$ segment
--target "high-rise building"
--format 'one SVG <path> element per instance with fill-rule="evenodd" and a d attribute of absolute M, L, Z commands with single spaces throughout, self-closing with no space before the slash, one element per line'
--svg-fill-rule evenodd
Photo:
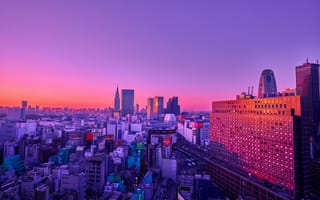
<path fill-rule="evenodd" d="M 122 89 L 121 98 L 121 105 L 122 115 L 125 116 L 128 114 L 133 114 L 134 110 L 134 90 L 132 89 Z"/>
<path fill-rule="evenodd" d="M 164 114 L 164 97 L 156 96 L 155 95 L 153 102 L 153 112 L 155 115 L 156 116 L 161 115 L 159 114 Z"/>
<path fill-rule="evenodd" d="M 178 103 L 178 97 L 173 97 L 169 99 L 167 103 L 167 108 L 166 113 L 171 113 L 177 115 L 181 114 L 180 113 L 180 107 Z"/>
<path fill-rule="evenodd" d="M 275 77 L 273 71 L 269 69 L 266 69 L 265 71 L 264 69 L 260 77 L 258 92 L 258 96 L 259 98 L 270 97 L 275 97 L 277 94 L 277 89 Z"/>
<path fill-rule="evenodd" d="M 216 159 L 221 161 L 226 166 L 234 172 L 238 172 L 245 177 L 253 177 L 267 184 L 274 185 L 293 197 L 302 198 L 310 191 L 310 178 L 308 174 L 308 168 L 310 157 L 310 150 L 309 137 L 311 129 L 310 102 L 310 98 L 298 96 L 286 96 L 283 97 L 231 100 L 213 102 L 210 123 L 211 155 Z M 233 191 L 246 197 L 252 195 L 259 199 L 265 199 L 263 194 L 254 194 L 245 182 L 238 185 L 246 185 L 246 190 L 241 187 L 235 187 Z M 221 183 L 221 179 L 211 171 L 211 175 Z M 235 194 L 229 191 L 225 191 L 231 195 Z"/>
<path fill-rule="evenodd" d="M 148 98 L 147 101 L 147 117 L 148 119 L 152 119 L 153 117 L 153 105 L 154 103 L 153 98 Z"/>
<path fill-rule="evenodd" d="M 296 67 L 296 90 L 288 90 L 280 95 L 276 95 L 276 88 L 274 76 L 271 70 L 264 70 L 261 76 L 259 86 L 258 98 L 251 97 L 234 100 L 212 102 L 212 110 L 210 118 L 210 143 L 211 158 L 220 162 L 209 163 L 208 167 L 213 179 L 223 187 L 225 193 L 232 197 L 239 195 L 243 197 L 253 197 L 259 199 L 278 198 L 282 199 L 293 198 L 307 198 L 317 181 L 310 176 L 310 161 L 315 158 L 315 141 L 319 141 L 320 100 L 319 93 L 319 64 L 307 63 Z M 234 184 L 228 185 L 229 181 Z M 282 194 L 290 195 L 284 197 Z"/>
<path fill-rule="evenodd" d="M 114 100 L 114 109 L 115 111 L 119 111 L 120 109 L 120 98 L 118 88 L 118 84 L 117 87 Z"/>
<path fill-rule="evenodd" d="M 310 63 L 308 61 L 304 64 L 296 67 L 296 91 L 297 95 L 301 96 L 305 96 L 311 98 L 312 104 L 311 102 L 312 109 L 310 110 L 312 117 L 312 140 L 317 144 L 314 146 L 318 146 L 320 143 L 320 122 L 319 124 L 320 118 L 320 103 L 319 88 L 320 90 L 319 83 L 319 76 L 320 72 L 319 69 L 320 65 L 316 64 Z M 316 156 L 320 156 L 320 152 L 315 152 Z"/>
<path fill-rule="evenodd" d="M 106 179 L 106 160 L 103 154 L 98 155 L 98 154 L 88 158 L 87 163 L 87 170 L 86 174 L 88 175 L 88 179 L 87 184 L 88 182 L 88 187 L 92 189 L 96 192 L 102 192 Z"/>
<path fill-rule="evenodd" d="M 313 64 L 308 62 L 296 67 L 296 89 L 297 95 L 302 96 L 310 96 L 317 100 L 319 100 L 319 64 Z"/>
<path fill-rule="evenodd" d="M 27 104 L 28 104 L 26 100 L 22 100 L 21 107 L 21 119 L 24 120 L 25 120 L 25 117 L 27 108 Z"/>

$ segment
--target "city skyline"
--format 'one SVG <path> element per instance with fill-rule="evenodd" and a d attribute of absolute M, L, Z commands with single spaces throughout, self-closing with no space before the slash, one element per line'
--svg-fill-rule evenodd
<path fill-rule="evenodd" d="M 244 3 L 236 2 L 231 3 L 225 2 L 183 2 L 134 3 L 108 2 L 86 3 L 82 1 L 72 2 L 34 2 L 2 2 L 0 8 L 0 78 L 2 83 L 0 87 L 0 105 L 19 105 L 24 98 L 32 105 L 59 107 L 112 107 L 114 99 L 114 92 L 118 82 L 120 88 L 132 88 L 136 91 L 135 102 L 142 107 L 147 104 L 147 98 L 160 95 L 165 97 L 165 103 L 171 96 L 178 96 L 182 110 L 210 110 L 212 100 L 229 99 L 243 91 L 250 85 L 254 85 L 254 95 L 257 95 L 259 76 L 263 69 L 272 69 L 277 77 L 277 87 L 280 92 L 285 88 L 293 88 L 295 84 L 294 69 L 308 58 L 314 64 L 319 57 L 320 28 L 316 26 L 318 1 L 298 2 L 298 1 L 258 3 L 253 1 Z M 305 11 L 303 15 L 296 14 Z"/>

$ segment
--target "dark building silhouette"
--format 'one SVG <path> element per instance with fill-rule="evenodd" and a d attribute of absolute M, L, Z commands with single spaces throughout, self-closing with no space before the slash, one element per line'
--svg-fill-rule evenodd
<path fill-rule="evenodd" d="M 320 130 L 319 132 L 320 123 L 319 125 L 320 117 L 320 105 L 319 88 L 320 90 L 319 83 L 319 64 L 315 64 L 309 63 L 307 60 L 307 62 L 300 66 L 296 66 L 296 91 L 297 95 L 308 97 L 310 98 L 312 102 L 310 106 L 311 106 L 310 112 L 312 116 L 312 136 L 311 140 L 313 140 L 315 144 L 314 143 L 315 156 L 319 156 Z"/>
<path fill-rule="evenodd" d="M 26 113 L 28 102 L 26 100 L 22 100 L 21 107 L 21 120 L 25 120 L 26 118 Z"/>
<path fill-rule="evenodd" d="M 178 103 L 178 97 L 173 97 L 169 99 L 167 103 L 167 108 L 166 113 L 171 113 L 177 115 L 181 114 L 180 113 L 180 107 Z"/>
<path fill-rule="evenodd" d="M 128 114 L 133 114 L 134 112 L 134 90 L 132 89 L 122 89 L 121 96 L 121 112 L 123 116 L 126 116 Z"/>
<path fill-rule="evenodd" d="M 114 110 L 116 111 L 120 111 L 120 98 L 118 88 L 118 84 L 117 87 L 114 100 Z"/>
<path fill-rule="evenodd" d="M 259 98 L 270 97 L 275 97 L 277 94 L 277 89 L 275 77 L 273 71 L 269 69 L 267 69 L 263 71 L 260 77 L 258 92 L 258 96 Z"/>

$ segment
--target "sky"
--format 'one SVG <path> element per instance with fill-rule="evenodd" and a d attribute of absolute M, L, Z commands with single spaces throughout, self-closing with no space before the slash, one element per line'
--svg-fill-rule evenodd
<path fill-rule="evenodd" d="M 275 74 L 278 90 L 295 87 L 295 67 L 304 63 L 307 57 L 311 63 L 320 58 L 320 0 L 277 0 L 273 1 L 255 0 L 233 1 L 229 0 L 191 1 L 187 0 L 161 1 L 71 1 L 20 1 L 2 0 L 0 4 L 0 105 L 20 105 L 23 98 L 33 105 L 60 107 L 112 107 L 117 83 L 120 89 L 135 89 L 135 103 L 145 107 L 148 97 L 164 96 L 166 101 L 173 96 L 178 96 L 182 110 L 210 110 L 212 100 L 234 99 L 236 94 L 247 90 L 248 86 L 254 86 L 254 95 L 257 95 L 257 86 L 262 69 L 272 69 Z"/>

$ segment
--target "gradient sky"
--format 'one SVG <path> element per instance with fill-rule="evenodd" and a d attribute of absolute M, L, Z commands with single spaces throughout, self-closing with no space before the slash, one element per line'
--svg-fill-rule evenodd
<path fill-rule="evenodd" d="M 172 96 L 178 96 L 183 110 L 209 110 L 211 100 L 234 98 L 236 94 L 246 90 L 249 85 L 254 85 L 255 96 L 260 74 L 264 68 L 273 68 L 279 90 L 295 87 L 295 67 L 305 62 L 306 58 L 313 62 L 320 57 L 320 0 L 284 1 L 215 0 L 205 1 L 188 1 L 184 0 L 170 1 L 68 1 L 61 0 L 53 1 L 28 1 L 2 0 L 0 4 L 0 105 L 19 105 L 22 99 L 28 100 L 29 104 L 46 106 L 93 107 L 113 106 L 113 100 L 117 82 L 120 88 L 135 88 L 135 101 L 142 106 L 146 105 L 147 97 L 156 96 L 165 96 L 165 101 Z"/>

